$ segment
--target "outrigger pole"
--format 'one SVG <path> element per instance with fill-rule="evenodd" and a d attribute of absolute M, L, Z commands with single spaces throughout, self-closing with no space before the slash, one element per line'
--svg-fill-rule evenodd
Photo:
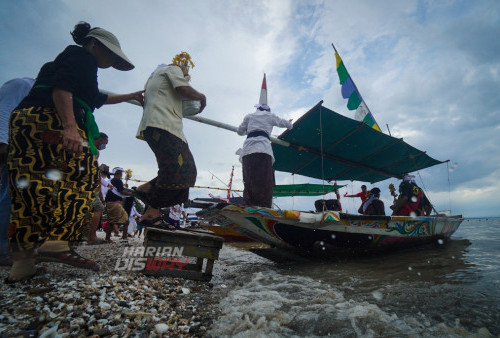
<path fill-rule="evenodd" d="M 354 166 L 359 168 L 363 168 L 367 170 L 387 176 L 392 177 L 403 178 L 399 176 L 379 168 L 375 168 L 357 163 L 341 158 L 327 154 L 324 154 L 316 150 L 297 145 L 291 143 L 271 136 L 269 140 L 273 143 L 281 145 L 285 147 L 292 148 L 302 151 L 305 151 L 313 154 L 317 156 L 323 156 L 328 159 L 338 161 L 342 163 Z M 195 115 L 196 116 L 188 116 L 184 117 L 184 118 L 210 125 L 220 128 L 235 132 L 237 132 L 237 127 L 224 123 L 199 116 Z M 141 106 L 139 102 L 135 100 L 130 100 L 125 102 L 136 105 Z M 100 89 L 100 93 L 107 94 L 116 95 L 115 93 L 108 91 Z M 322 104 L 324 101 L 320 101 L 313 109 L 317 106 Z"/>
<path fill-rule="evenodd" d="M 184 118 L 210 125 L 220 128 L 235 132 L 237 132 L 237 127 L 221 122 L 213 120 L 203 117 L 194 115 L 196 116 L 188 116 L 184 117 Z M 292 145 L 290 143 L 273 137 L 270 137 L 271 142 L 287 147 L 289 147 Z M 104 94 L 117 95 L 114 93 L 106 90 L 100 89 L 100 92 Z M 139 102 L 135 100 L 130 100 L 125 102 L 136 105 L 141 106 Z"/>

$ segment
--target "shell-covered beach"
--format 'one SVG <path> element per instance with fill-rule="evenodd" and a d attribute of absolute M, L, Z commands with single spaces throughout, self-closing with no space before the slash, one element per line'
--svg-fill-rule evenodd
<path fill-rule="evenodd" d="M 60 337 L 79 336 L 149 336 L 205 336 L 218 310 L 214 305 L 216 296 L 213 282 L 200 282 L 178 278 L 146 276 L 139 272 L 127 271 L 115 271 L 117 259 L 122 256 L 125 248 L 142 245 L 142 239 L 130 238 L 128 244 L 122 243 L 115 237 L 115 243 L 98 245 L 81 245 L 77 250 L 82 256 L 96 260 L 100 266 L 99 273 L 56 263 L 40 263 L 36 265 L 43 271 L 30 280 L 12 285 L 0 284 L 1 295 L 0 310 L 0 337 L 19 336 L 56 336 Z M 0 276 L 2 280 L 8 275 L 9 267 L 0 267 Z"/>

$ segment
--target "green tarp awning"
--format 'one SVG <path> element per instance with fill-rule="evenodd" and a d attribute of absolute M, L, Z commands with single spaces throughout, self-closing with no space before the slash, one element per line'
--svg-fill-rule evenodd
<path fill-rule="evenodd" d="M 322 100 L 293 124 L 293 129 L 284 131 L 278 138 L 288 143 L 289 147 L 276 143 L 272 144 L 275 160 L 274 169 L 280 171 L 331 181 L 336 180 L 353 180 L 375 183 L 392 177 L 401 178 L 405 174 L 435 165 L 443 162 L 430 158 L 426 153 L 415 148 L 406 143 L 401 139 L 395 138 L 378 131 L 361 122 L 348 118 L 322 106 Z"/>
<path fill-rule="evenodd" d="M 338 189 L 345 185 L 332 185 L 328 184 L 324 185 L 320 184 L 295 184 L 291 185 L 276 185 L 273 190 L 273 197 L 300 196 L 318 196 L 327 194 L 333 192 Z"/>

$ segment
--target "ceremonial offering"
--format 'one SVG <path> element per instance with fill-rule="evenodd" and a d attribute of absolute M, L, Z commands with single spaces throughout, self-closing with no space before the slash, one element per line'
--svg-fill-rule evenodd
<path fill-rule="evenodd" d="M 183 115 L 185 117 L 189 116 L 193 116 L 199 113 L 200 111 L 201 106 L 201 102 L 198 100 L 183 99 L 182 105 Z"/>

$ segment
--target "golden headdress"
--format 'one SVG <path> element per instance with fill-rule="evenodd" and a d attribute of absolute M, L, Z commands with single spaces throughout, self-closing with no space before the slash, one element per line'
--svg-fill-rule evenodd
<path fill-rule="evenodd" d="M 183 51 L 175 56 L 172 61 L 172 65 L 173 64 L 180 67 L 186 67 L 188 70 L 190 66 L 191 67 L 194 68 L 194 63 L 191 58 L 191 57 L 188 52 Z"/>

